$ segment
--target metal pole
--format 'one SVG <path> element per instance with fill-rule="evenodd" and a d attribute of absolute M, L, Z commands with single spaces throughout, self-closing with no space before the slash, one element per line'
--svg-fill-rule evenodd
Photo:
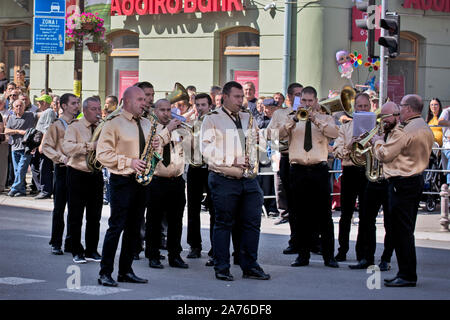
<path fill-rule="evenodd" d="M 45 94 L 48 94 L 49 90 L 49 56 L 50 55 L 46 54 L 45 72 Z"/>
<path fill-rule="evenodd" d="M 285 2 L 286 7 L 285 8 L 284 34 L 284 39 L 283 62 L 283 68 L 282 72 L 283 82 L 283 87 L 282 91 L 286 96 L 290 78 L 290 53 L 291 49 L 290 48 L 291 34 L 292 2 Z"/>
<path fill-rule="evenodd" d="M 384 46 L 380 46 L 380 69 L 379 90 L 379 95 L 380 107 L 384 104 L 386 95 L 385 87 L 386 83 L 387 69 L 387 58 L 385 58 L 385 48 Z M 381 19 L 385 19 L 385 13 L 387 9 L 387 0 L 382 0 L 381 11 Z M 381 37 L 385 37 L 385 29 L 381 28 Z"/>
<path fill-rule="evenodd" d="M 82 98 L 82 77 L 83 55 L 83 41 L 82 39 L 79 41 L 75 41 L 74 56 L 74 94 L 78 96 L 81 100 Z M 80 11 L 80 13 L 84 12 L 84 0 L 77 0 L 76 3 Z"/>
<path fill-rule="evenodd" d="M 441 231 L 450 231 L 449 228 L 449 201 L 448 186 L 447 184 L 443 184 L 441 188 L 441 194 L 440 192 L 441 200 L 441 220 L 440 218 Z"/>

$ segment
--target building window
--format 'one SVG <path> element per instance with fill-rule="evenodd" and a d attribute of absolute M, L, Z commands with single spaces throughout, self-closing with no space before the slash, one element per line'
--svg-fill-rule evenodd
<path fill-rule="evenodd" d="M 18 83 L 18 80 L 16 72 L 19 70 L 24 70 L 26 74 L 25 78 L 26 82 L 29 82 L 30 70 L 30 53 L 32 30 L 30 25 L 24 23 L 18 22 L 4 28 L 3 37 L 3 59 L 7 66 L 8 76 L 9 80 Z"/>
<path fill-rule="evenodd" d="M 400 55 L 395 59 L 389 59 L 388 76 L 388 90 L 387 94 L 390 100 L 399 103 L 402 97 L 407 94 L 417 93 L 417 81 L 418 59 L 418 39 L 412 35 L 406 32 L 400 34 Z"/>
<path fill-rule="evenodd" d="M 233 80 L 242 83 L 247 81 L 251 81 L 255 83 L 256 89 L 258 89 L 259 67 L 260 42 L 259 37 L 259 32 L 253 28 L 247 27 L 237 27 L 223 32 L 221 35 L 221 57 L 220 82 L 222 86 L 227 82 Z"/>
<path fill-rule="evenodd" d="M 118 31 L 109 35 L 113 48 L 107 60 L 108 69 L 107 80 L 107 95 L 116 95 L 120 100 L 125 89 L 138 81 L 139 77 L 139 38 L 138 34 L 130 31 Z"/>

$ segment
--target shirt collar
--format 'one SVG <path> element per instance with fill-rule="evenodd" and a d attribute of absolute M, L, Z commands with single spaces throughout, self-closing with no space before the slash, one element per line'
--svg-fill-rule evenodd
<path fill-rule="evenodd" d="M 81 120 L 84 125 L 88 128 L 92 125 L 84 116 Z"/>
<path fill-rule="evenodd" d="M 121 113 L 126 119 L 131 121 L 132 119 L 133 121 L 133 115 L 131 113 L 126 110 L 122 108 L 122 112 Z"/>

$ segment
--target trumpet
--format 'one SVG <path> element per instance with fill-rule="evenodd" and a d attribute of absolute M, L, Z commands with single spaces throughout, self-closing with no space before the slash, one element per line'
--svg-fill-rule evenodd
<path fill-rule="evenodd" d="M 309 119 L 309 113 L 308 109 L 301 107 L 303 108 L 299 108 L 296 113 L 295 116 L 299 121 L 305 121 Z"/>

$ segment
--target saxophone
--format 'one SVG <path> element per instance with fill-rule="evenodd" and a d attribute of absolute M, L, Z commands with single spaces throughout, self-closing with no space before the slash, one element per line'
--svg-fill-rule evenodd
<path fill-rule="evenodd" d="M 245 143 L 245 158 L 249 160 L 249 164 L 248 168 L 244 169 L 243 173 L 243 177 L 246 178 L 252 179 L 256 177 L 258 173 L 259 169 L 259 161 L 258 142 L 254 138 L 253 133 L 252 135 L 253 129 L 253 124 L 254 118 L 250 112 L 244 111 L 249 113 L 250 119 L 249 117 L 248 129 L 247 127 L 248 134 Z"/>
<path fill-rule="evenodd" d="M 162 156 L 155 150 L 152 145 L 152 141 L 156 134 L 157 123 L 157 119 L 156 114 L 152 113 L 147 117 L 151 122 L 151 131 L 146 141 L 144 149 L 140 158 L 141 160 L 146 162 L 146 167 L 143 173 L 136 173 L 136 181 L 144 186 L 148 185 L 151 181 L 156 167 L 158 162 L 162 160 Z"/>
<path fill-rule="evenodd" d="M 86 163 L 89 170 L 94 173 L 102 170 L 103 166 L 96 158 L 96 150 L 94 149 L 95 150 L 88 151 L 86 157 Z M 100 119 L 99 115 L 98 117 L 100 121 L 98 125 L 94 131 L 91 138 L 89 142 L 94 142 L 98 141 L 101 131 L 101 130 L 103 126 L 106 121 L 106 118 L 104 121 Z"/>

